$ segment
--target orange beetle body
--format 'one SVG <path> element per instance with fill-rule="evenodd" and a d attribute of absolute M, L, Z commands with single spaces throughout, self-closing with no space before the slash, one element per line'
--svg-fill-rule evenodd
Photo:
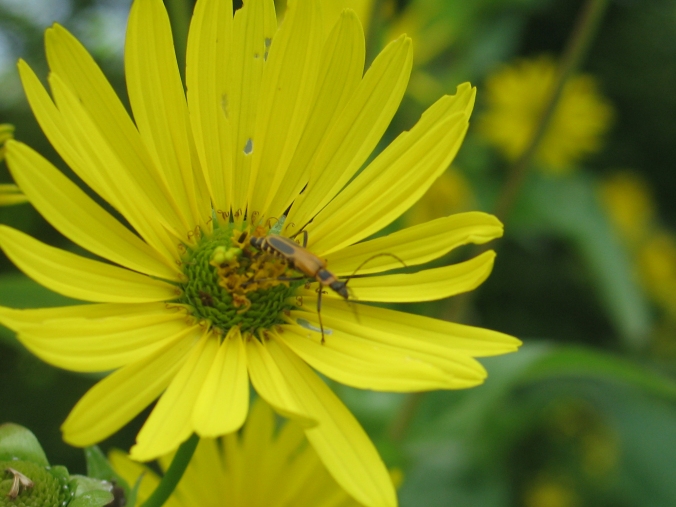
<path fill-rule="evenodd" d="M 275 234 L 270 234 L 264 237 L 250 237 L 250 244 L 256 248 L 286 260 L 291 268 L 297 270 L 305 275 L 318 281 L 321 285 L 329 287 L 345 299 L 348 300 L 348 294 L 346 282 L 340 280 L 326 268 L 326 261 L 313 254 L 304 247 L 299 245 L 291 239 Z"/>

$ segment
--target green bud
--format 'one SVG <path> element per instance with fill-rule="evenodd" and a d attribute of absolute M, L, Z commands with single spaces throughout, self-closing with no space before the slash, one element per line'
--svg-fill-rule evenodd
<path fill-rule="evenodd" d="M 238 258 L 242 253 L 242 249 L 235 247 L 226 247 L 221 245 L 216 247 L 213 251 L 211 256 L 210 263 L 217 266 L 226 263 L 230 262 Z"/>
<path fill-rule="evenodd" d="M 15 460 L 11 461 L 0 461 L 0 470 L 2 474 L 0 484 L 0 507 L 55 507 L 66 506 L 70 500 L 72 495 L 68 479 L 61 474 L 53 475 L 50 467 L 37 464 L 29 461 Z"/>

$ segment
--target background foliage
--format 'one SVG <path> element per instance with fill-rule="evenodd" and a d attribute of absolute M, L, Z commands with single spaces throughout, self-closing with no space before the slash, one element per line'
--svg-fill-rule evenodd
<path fill-rule="evenodd" d="M 484 361 L 490 375 L 485 385 L 471 390 L 406 396 L 359 391 L 333 386 L 365 425 L 388 464 L 405 472 L 400 494 L 402 506 L 466 505 L 544 507 L 676 506 L 676 172 L 673 167 L 676 156 L 676 4 L 670 0 L 618 0 L 610 2 L 577 72 L 592 76 L 599 94 L 612 109 L 612 120 L 596 151 L 567 164 L 564 171 L 553 172 L 533 158 L 517 197 L 504 215 L 506 236 L 494 245 L 499 254 L 493 274 L 476 293 L 424 305 L 410 305 L 407 310 L 488 327 L 519 336 L 526 345 L 516 354 Z M 367 29 L 370 58 L 387 42 L 404 30 L 414 38 L 416 63 L 409 91 L 382 145 L 411 125 L 434 99 L 468 79 L 478 87 L 478 103 L 468 137 L 448 177 L 396 225 L 468 209 L 493 211 L 514 164 L 476 127 L 490 110 L 486 83 L 506 65 L 546 55 L 559 62 L 585 3 L 577 0 L 384 0 L 373 4 Z M 0 0 L 0 122 L 16 125 L 15 137 L 31 145 L 72 176 L 41 133 L 23 97 L 14 62 L 21 56 L 46 76 L 42 33 L 55 20 L 74 32 L 95 56 L 121 97 L 125 97 L 121 55 L 129 0 Z M 82 451 L 62 444 L 58 428 L 73 404 L 98 379 L 56 370 L 33 358 L 4 329 L 0 337 L 0 421 L 14 421 L 33 430 L 52 462 L 66 465 L 71 471 L 85 473 Z M 3 256 L 0 262 L 0 304 L 16 307 L 52 306 L 69 303 L 22 276 Z M 0 221 L 62 248 L 74 249 L 28 205 L 0 208 Z M 147 412 L 101 447 L 129 448 Z M 170 6 L 179 39 L 191 6 L 173 0 Z M 0 167 L 0 183 L 11 181 L 5 167 Z M 612 186 L 624 174 L 629 184 Z"/>

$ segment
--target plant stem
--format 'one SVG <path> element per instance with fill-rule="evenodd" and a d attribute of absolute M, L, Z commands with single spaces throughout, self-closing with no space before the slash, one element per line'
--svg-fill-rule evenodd
<path fill-rule="evenodd" d="M 143 507 L 161 507 L 165 503 L 172 493 L 179 482 L 189 463 L 199 442 L 199 437 L 194 434 L 179 447 L 170 465 L 158 486 L 142 506 Z"/>
<path fill-rule="evenodd" d="M 501 192 L 495 205 L 494 214 L 503 221 L 507 219 L 525 179 L 532 161 L 552 119 L 566 83 L 575 70 L 579 67 L 582 60 L 586 54 L 599 27 L 609 0 L 588 0 L 580 13 L 576 24 L 570 36 L 560 62 L 554 87 L 537 123 L 532 136 L 526 148 L 510 169 L 508 179 Z"/>

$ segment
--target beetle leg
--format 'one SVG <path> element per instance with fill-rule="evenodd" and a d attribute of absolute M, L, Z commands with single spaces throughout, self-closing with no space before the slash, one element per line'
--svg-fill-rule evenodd
<path fill-rule="evenodd" d="M 321 344 L 324 345 L 325 343 L 325 336 L 323 324 L 321 316 L 321 303 L 323 291 L 322 292 L 321 286 L 318 290 L 317 307 L 317 311 L 318 319 L 321 331 Z"/>

